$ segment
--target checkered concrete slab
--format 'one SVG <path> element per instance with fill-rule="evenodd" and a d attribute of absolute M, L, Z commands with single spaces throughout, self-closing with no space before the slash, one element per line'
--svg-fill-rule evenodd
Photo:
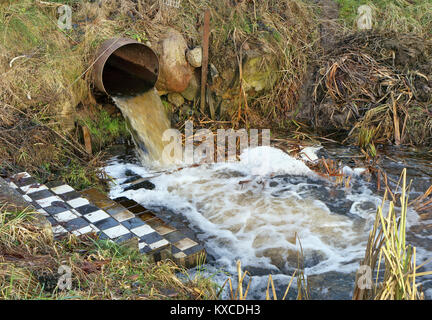
<path fill-rule="evenodd" d="M 67 184 L 60 182 L 40 184 L 26 172 L 22 172 L 8 179 L 9 185 L 23 195 L 24 199 L 34 206 L 36 210 L 46 216 L 52 227 L 55 238 L 59 238 L 67 233 L 71 233 L 78 236 L 89 233 L 97 233 L 101 239 L 106 239 L 120 243 L 136 238 L 140 252 L 150 255 L 157 261 L 163 259 L 169 258 L 186 267 L 192 267 L 196 265 L 199 257 L 206 254 L 204 248 L 198 243 L 177 230 L 151 212 L 134 201 L 124 198 L 112 200 L 97 189 L 89 189 L 79 193 Z M 133 185 L 141 186 L 142 180 Z M 149 184 L 143 184 L 145 188 Z"/>
<path fill-rule="evenodd" d="M 124 197 L 115 199 L 114 200 L 124 207 L 135 214 L 148 225 L 155 230 L 157 236 L 171 244 L 171 251 L 173 260 L 178 264 L 187 267 L 192 267 L 197 265 L 197 261 L 205 254 L 205 250 L 203 246 L 184 233 L 171 226 L 163 220 L 155 215 L 152 211 L 148 210 L 133 200 Z"/>

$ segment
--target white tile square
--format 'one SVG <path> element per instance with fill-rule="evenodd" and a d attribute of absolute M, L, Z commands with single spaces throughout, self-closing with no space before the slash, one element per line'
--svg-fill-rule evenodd
<path fill-rule="evenodd" d="M 59 222 L 67 222 L 77 218 L 79 217 L 70 211 L 65 211 L 54 215 L 52 216 Z"/>
<path fill-rule="evenodd" d="M 57 194 L 62 194 L 73 191 L 75 190 L 70 186 L 68 185 L 62 185 L 57 187 L 51 188 L 51 192 L 52 191 Z"/>
<path fill-rule="evenodd" d="M 93 232 L 97 231 L 93 229 L 91 225 L 84 227 L 80 229 L 73 231 L 71 232 L 75 235 L 78 236 Z"/>
<path fill-rule="evenodd" d="M 40 205 L 42 207 L 46 207 L 50 206 L 52 202 L 57 201 L 64 202 L 59 197 L 55 196 L 52 196 L 44 199 L 36 200 L 36 203 Z"/>
<path fill-rule="evenodd" d="M 27 195 L 23 195 L 23 197 L 26 201 L 31 202 L 33 202 L 33 200 Z"/>
<path fill-rule="evenodd" d="M 18 187 L 15 183 L 11 182 L 7 183 L 9 184 L 9 186 L 15 189 L 18 189 Z"/>
<path fill-rule="evenodd" d="M 67 233 L 67 230 L 66 229 L 59 225 L 56 226 L 52 228 L 54 234 L 56 235 L 60 234 Z"/>
<path fill-rule="evenodd" d="M 15 178 L 19 177 L 22 178 L 29 178 L 32 176 L 28 173 L 26 172 L 23 172 L 19 173 L 13 176 Z"/>
<path fill-rule="evenodd" d="M 146 245 L 147 247 L 147 243 L 143 242 L 139 242 L 138 246 L 139 250 L 143 249 Z"/>
<path fill-rule="evenodd" d="M 49 214 L 43 209 L 37 209 L 36 211 L 44 215 L 45 216 L 49 216 Z"/>
<path fill-rule="evenodd" d="M 80 207 L 91 203 L 86 199 L 82 198 L 77 198 L 66 202 L 74 208 Z"/>
<path fill-rule="evenodd" d="M 107 229 L 103 231 L 109 238 L 113 239 L 129 233 L 129 230 L 123 226 L 122 225 L 118 225 L 109 229 Z"/>
<path fill-rule="evenodd" d="M 48 188 L 44 185 L 40 185 L 36 187 L 35 184 L 31 184 L 26 186 L 21 187 L 21 189 L 24 193 L 28 194 L 32 194 L 32 193 L 44 190 L 48 190 Z"/>
<path fill-rule="evenodd" d="M 85 215 L 83 216 L 88 220 L 93 223 L 110 217 L 107 213 L 101 210 L 96 211 Z"/>
<path fill-rule="evenodd" d="M 131 231 L 139 237 L 149 234 L 156 231 L 153 229 L 149 226 L 149 225 L 142 225 L 142 226 L 132 229 Z"/>
<path fill-rule="evenodd" d="M 165 239 L 158 241 L 149 245 L 152 250 L 158 248 L 162 247 L 169 244 L 169 242 Z"/>

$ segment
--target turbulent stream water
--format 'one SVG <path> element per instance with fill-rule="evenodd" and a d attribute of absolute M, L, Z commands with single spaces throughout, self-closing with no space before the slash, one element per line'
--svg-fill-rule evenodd
<path fill-rule="evenodd" d="M 174 165 L 150 160 L 160 158 L 162 129 L 169 128 L 162 105 L 158 105 L 157 99 L 152 92 L 147 96 L 116 102 L 133 128 L 138 152 L 130 150 L 125 154 L 113 157 L 105 169 L 115 180 L 110 192 L 112 198 L 123 196 L 132 199 L 157 212 L 169 211 L 172 219 L 181 220 L 194 230 L 206 248 L 208 259 L 204 273 L 212 276 L 218 283 L 223 283 L 227 277 L 221 270 L 236 275 L 236 261 L 241 260 L 243 269 L 251 272 L 252 280 L 249 298 L 264 298 L 268 275 L 272 273 L 279 295 L 283 293 L 297 265 L 297 253 L 301 245 L 304 257 L 304 269 L 309 281 L 311 298 L 332 299 L 350 299 L 353 290 L 355 273 L 363 256 L 369 232 L 373 223 L 377 207 L 382 204 L 382 197 L 377 191 L 375 182 L 369 182 L 360 168 L 356 169 L 353 160 L 362 154 L 355 148 L 328 145 L 314 151 L 319 155 L 342 162 L 346 175 L 352 175 L 350 189 L 335 185 L 310 170 L 301 159 L 296 159 L 278 149 L 271 147 L 261 147 L 244 150 L 239 161 L 186 167 L 176 172 Z M 424 192 L 432 183 L 432 154 L 416 150 L 399 148 L 380 149 L 383 158 L 380 164 L 392 180 L 397 180 L 403 168 L 407 168 L 409 178 L 414 180 L 410 195 L 412 199 Z M 408 241 L 417 247 L 419 264 L 432 256 L 432 231 L 427 221 L 422 221 L 414 210 L 410 209 L 408 213 Z M 130 172 L 149 179 L 156 187 L 152 190 L 143 189 L 124 191 L 123 183 L 129 178 Z M 426 290 L 426 297 L 432 299 L 432 281 L 421 279 Z M 295 289 L 289 297 L 295 297 Z M 263 166 L 265 159 L 271 160 Z"/>

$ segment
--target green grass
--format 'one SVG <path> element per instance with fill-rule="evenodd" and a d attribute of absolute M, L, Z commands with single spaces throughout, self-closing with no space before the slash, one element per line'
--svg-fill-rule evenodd
<path fill-rule="evenodd" d="M 117 138 L 121 137 L 128 138 L 130 135 L 128 129 L 127 131 L 126 123 L 123 117 L 114 116 L 110 116 L 108 112 L 102 109 L 102 110 L 97 112 L 93 117 L 87 117 L 82 120 L 83 124 L 87 126 L 90 132 L 93 144 L 93 146 L 99 150 L 108 145 L 114 143 Z"/>
<path fill-rule="evenodd" d="M 101 191 L 102 191 L 99 181 L 100 180 L 97 174 L 98 173 L 94 168 L 85 166 L 80 163 L 76 162 L 72 162 L 64 167 L 59 174 L 65 182 L 72 186 L 76 190 L 80 191 L 88 188 L 98 186 Z"/>
<path fill-rule="evenodd" d="M 345 22 L 348 27 L 354 27 L 357 16 L 357 10 L 360 5 L 370 5 L 374 10 L 374 28 L 388 31 L 405 32 L 410 32 L 418 34 L 419 36 L 423 35 L 430 38 L 432 34 L 432 2 L 429 0 L 415 0 L 411 1 L 403 0 L 376 0 L 372 1 L 364 0 L 337 0 L 340 7 L 340 18 Z"/>

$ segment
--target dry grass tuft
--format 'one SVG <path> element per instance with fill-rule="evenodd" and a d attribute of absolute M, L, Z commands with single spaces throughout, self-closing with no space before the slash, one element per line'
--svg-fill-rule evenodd
<path fill-rule="evenodd" d="M 28 210 L 15 211 L 10 207 L 3 206 L 0 210 L 0 299 L 162 299 L 216 299 L 216 285 L 207 280 L 199 279 L 193 279 L 187 282 L 179 280 L 176 274 L 187 272 L 169 260 L 156 263 L 149 262 L 147 257 L 134 250 L 120 246 L 110 241 L 99 240 L 96 235 L 86 235 L 78 238 L 71 235 L 54 242 L 51 233 L 38 227 L 33 223 L 34 213 Z M 64 290 L 59 289 L 60 266 L 66 266 L 70 268 L 72 279 L 72 288 Z"/>
<path fill-rule="evenodd" d="M 159 7 L 156 1 L 150 1 L 143 5 L 143 11 L 149 13 L 143 18 L 152 20 L 152 32 L 148 32 L 151 40 L 159 33 L 153 31 L 159 25 L 171 26 L 183 32 L 190 48 L 201 44 L 204 9 L 210 8 L 211 12 L 210 61 L 219 73 L 217 77 L 212 77 L 210 88 L 213 94 L 210 100 L 216 111 L 218 120 L 230 120 L 234 126 L 248 124 L 261 127 L 270 124 L 286 124 L 286 117 L 296 108 L 299 97 L 299 90 L 306 72 L 308 60 L 317 36 L 314 8 L 306 1 L 283 1 L 279 0 L 263 1 L 233 1 L 229 0 L 213 1 L 189 0 L 183 1 L 180 8 Z M 242 68 L 246 61 L 261 56 L 258 67 L 274 85 L 267 89 L 258 93 L 249 89 Z M 196 114 L 203 120 L 208 120 L 205 115 Z"/>
<path fill-rule="evenodd" d="M 82 132 L 76 124 L 88 121 L 82 117 L 89 113 L 84 110 L 97 108 L 92 93 L 89 70 L 94 60 L 94 54 L 100 43 L 109 38 L 119 36 L 133 36 L 134 31 L 145 40 L 145 32 L 134 28 L 136 19 L 125 4 L 114 0 L 104 1 L 104 5 L 100 8 L 97 2 L 77 1 L 70 2 L 73 12 L 73 28 L 69 30 L 61 30 L 57 24 L 58 15 L 57 10 L 59 3 L 29 0 L 16 2 L 6 2 L 0 8 L 0 71 L 2 75 L 0 79 L 0 167 L 8 173 L 26 170 L 44 181 L 59 175 L 79 189 L 98 184 L 97 169 L 100 165 L 101 155 L 97 153 L 102 146 L 96 150 L 94 156 L 88 154 L 82 144 Z M 117 135 L 122 134 L 123 130 L 117 130 Z"/>
<path fill-rule="evenodd" d="M 419 269 L 424 266 L 427 262 L 419 266 L 416 265 L 416 248 L 406 243 L 406 228 L 408 204 L 408 192 L 409 188 L 406 182 L 406 169 L 404 169 L 401 176 L 400 214 L 398 214 L 393 201 L 390 202 L 387 216 L 384 215 L 384 206 L 387 196 L 387 190 L 384 197 L 382 206 L 378 208 L 373 229 L 370 233 L 364 260 L 359 265 L 366 266 L 371 270 L 364 275 L 371 277 L 364 282 L 362 281 L 359 273 L 357 274 L 355 288 L 353 296 L 353 300 L 366 300 L 370 299 L 381 300 L 415 300 L 424 299 L 424 296 L 416 282 L 416 278 L 426 275 L 431 275 L 432 271 L 424 272 L 419 272 Z M 374 283 L 372 277 L 376 269 L 376 274 Z M 379 273 L 384 268 L 384 274 Z M 364 285 L 369 281 L 369 286 Z"/>
<path fill-rule="evenodd" d="M 289 292 L 293 282 L 295 279 L 297 282 L 297 300 L 310 299 L 310 293 L 307 278 L 304 273 L 303 263 L 304 265 L 303 256 L 304 258 L 303 251 L 300 240 L 296 233 L 296 238 L 299 241 L 300 249 L 297 254 L 298 262 L 297 268 L 294 272 L 281 299 L 281 300 L 285 300 Z M 247 298 L 252 280 L 251 276 L 244 290 L 244 284 L 245 278 L 249 275 L 248 271 L 242 271 L 240 259 L 237 262 L 237 288 L 234 290 L 231 278 L 227 279 L 221 289 L 221 292 L 227 283 L 229 284 L 229 292 L 231 300 L 246 300 Z M 273 279 L 271 273 L 268 278 L 266 293 L 266 300 L 278 300 L 278 298 Z"/>
<path fill-rule="evenodd" d="M 366 144 L 381 143 L 428 145 L 432 144 L 432 115 L 429 109 L 431 101 L 430 90 L 432 90 L 432 65 L 429 60 L 432 55 L 432 44 L 414 35 L 400 35 L 392 33 L 379 34 L 372 31 L 349 36 L 336 45 L 335 49 L 322 59 L 322 68 L 318 71 L 314 96 L 315 103 L 312 114 L 314 127 L 329 130 L 347 130 L 349 140 L 355 142 L 366 150 Z"/>

